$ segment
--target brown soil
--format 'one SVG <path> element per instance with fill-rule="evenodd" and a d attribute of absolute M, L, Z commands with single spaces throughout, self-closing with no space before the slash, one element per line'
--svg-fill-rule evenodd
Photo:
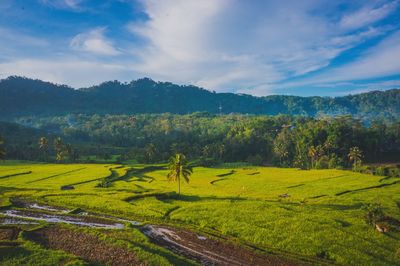
<path fill-rule="evenodd" d="M 153 226 L 149 227 L 144 227 L 143 232 L 154 242 L 184 256 L 194 259 L 204 265 L 278 265 L 305 265 L 305 263 L 281 257 L 275 254 L 269 254 L 267 255 L 258 253 L 251 249 L 246 247 L 240 246 L 224 241 L 220 241 L 213 238 L 202 236 L 190 231 L 164 226 Z"/>
<path fill-rule="evenodd" d="M 116 265 L 120 266 L 125 265 L 145 265 L 145 263 L 139 261 L 134 253 L 128 249 L 112 245 L 101 240 L 96 236 L 85 233 L 63 228 L 56 226 L 51 226 L 34 231 L 30 233 L 30 238 L 34 241 L 46 247 L 46 248 L 64 250 L 65 252 L 73 254 L 91 263 L 96 263 L 110 265 Z"/>
<path fill-rule="evenodd" d="M 20 231 L 20 229 L 15 227 L 10 227 L 6 228 L 0 228 L 0 241 L 9 241 L 16 240 Z"/>

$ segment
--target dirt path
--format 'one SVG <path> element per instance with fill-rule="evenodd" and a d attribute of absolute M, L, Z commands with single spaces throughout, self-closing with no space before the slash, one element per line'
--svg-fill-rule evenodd
<path fill-rule="evenodd" d="M 185 230 L 164 226 L 147 225 L 142 228 L 142 232 L 150 238 L 155 243 L 171 250 L 181 255 L 197 261 L 204 265 L 289 265 L 300 265 L 300 263 L 274 255 L 261 255 L 247 248 L 238 246 L 227 242 L 208 238 L 204 236 Z"/>

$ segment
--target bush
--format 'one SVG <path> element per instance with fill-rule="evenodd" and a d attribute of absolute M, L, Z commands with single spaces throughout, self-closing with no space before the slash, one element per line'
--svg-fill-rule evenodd
<path fill-rule="evenodd" d="M 373 226 L 375 226 L 376 223 L 383 219 L 385 215 L 384 214 L 383 210 L 380 204 L 376 203 L 372 204 L 367 205 L 366 210 L 367 212 L 365 216 L 365 221 L 369 224 Z"/>
<path fill-rule="evenodd" d="M 385 176 L 388 174 L 387 168 L 385 167 L 379 166 L 381 167 L 377 167 L 375 171 L 375 173 L 376 175 Z"/>
<path fill-rule="evenodd" d="M 389 168 L 388 172 L 388 176 L 393 177 L 400 177 L 400 168 L 396 167 L 393 167 Z"/>
<path fill-rule="evenodd" d="M 103 178 L 97 185 L 97 187 L 103 188 L 107 188 L 111 186 L 111 182 L 108 181 L 107 178 Z"/>
<path fill-rule="evenodd" d="M 327 169 L 329 166 L 329 158 L 327 156 L 323 156 L 316 162 L 315 167 L 317 169 Z"/>
<path fill-rule="evenodd" d="M 263 159 L 261 156 L 262 155 L 256 154 L 258 155 L 252 155 L 248 156 L 247 160 L 246 161 L 251 164 L 254 165 L 258 165 L 256 166 L 262 165 Z"/>

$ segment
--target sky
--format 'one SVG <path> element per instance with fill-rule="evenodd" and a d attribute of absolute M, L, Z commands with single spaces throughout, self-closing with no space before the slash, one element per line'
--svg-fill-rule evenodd
<path fill-rule="evenodd" d="M 260 96 L 275 94 L 308 96 L 312 95 L 338 96 L 376 90 L 400 88 L 400 0 L 334 0 L 127 0 L 0 0 L 0 78 L 16 75 L 45 80 L 78 88 L 92 86 L 108 80 L 118 80 L 125 82 L 144 77 L 181 84 L 194 85 L 218 92 L 229 92 L 250 94 Z"/>

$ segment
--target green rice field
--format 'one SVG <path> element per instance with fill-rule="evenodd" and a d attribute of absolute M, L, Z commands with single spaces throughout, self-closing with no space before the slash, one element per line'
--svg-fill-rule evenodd
<path fill-rule="evenodd" d="M 384 213 L 395 220 L 400 220 L 400 179 L 369 175 L 340 170 L 304 170 L 284 168 L 225 166 L 218 168 L 195 167 L 189 184 L 182 183 L 180 196 L 176 195 L 177 185 L 166 180 L 167 171 L 164 165 L 61 164 L 37 164 L 7 161 L 0 164 L 0 205 L 5 210 L 11 205 L 12 199 L 17 198 L 73 209 L 79 208 L 85 210 L 148 223 L 167 224 L 190 228 L 197 231 L 210 232 L 227 237 L 238 243 L 245 243 L 260 248 L 318 260 L 322 263 L 345 265 L 400 265 L 400 232 L 394 229 L 382 234 L 365 221 L 366 209 L 370 204 L 380 204 Z M 0 257 L 0 265 L 40 264 L 39 258 L 47 254 L 49 261 L 44 260 L 42 265 L 56 264 L 66 260 L 75 265 L 84 264 L 81 260 L 61 251 L 44 249 L 22 237 L 26 253 Z M 142 260 L 151 265 L 188 264 L 192 263 L 147 241 L 141 233 L 134 228 L 125 234 L 130 237 L 129 247 L 137 252 Z M 64 186 L 74 186 L 72 190 L 60 190 Z M 108 183 L 101 188 L 100 183 Z M 111 238 L 110 233 L 103 238 Z"/>

